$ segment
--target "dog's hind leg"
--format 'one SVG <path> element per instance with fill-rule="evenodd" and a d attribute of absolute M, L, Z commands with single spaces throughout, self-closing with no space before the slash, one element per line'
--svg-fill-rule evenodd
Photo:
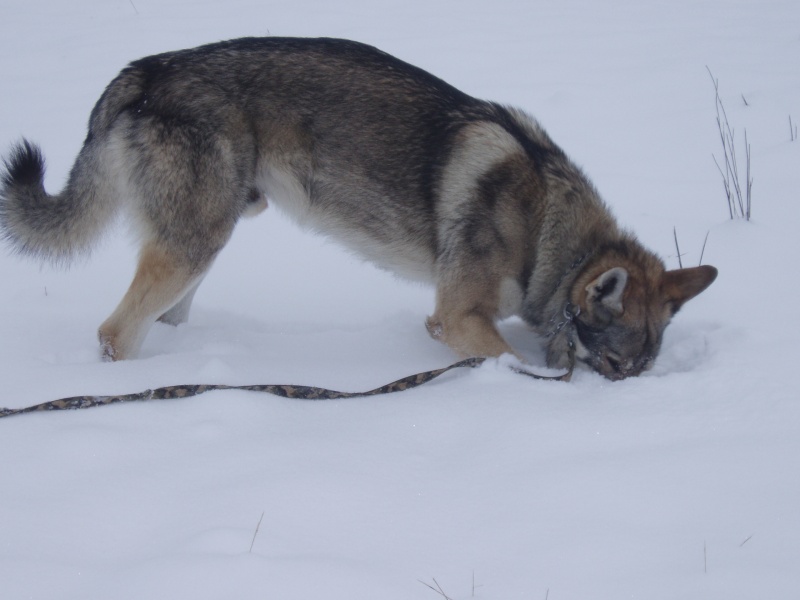
<path fill-rule="evenodd" d="M 178 325 L 186 322 L 188 317 L 195 294 L 203 278 L 202 275 L 197 281 L 183 296 L 178 302 L 158 318 L 158 321 L 170 325 Z M 267 209 L 267 199 L 265 195 L 254 187 L 250 192 L 241 216 L 246 218 L 256 216 Z"/>
<path fill-rule="evenodd" d="M 101 326 L 98 333 L 104 358 L 108 360 L 123 360 L 135 357 L 151 325 L 158 319 L 168 323 L 177 324 L 186 320 L 196 288 L 219 252 L 227 243 L 238 220 L 260 197 L 254 193 L 253 173 L 256 155 L 254 142 L 247 134 L 246 123 L 239 123 L 233 115 L 207 114 L 204 110 L 205 104 L 187 105 L 180 119 L 172 117 L 172 107 L 155 102 L 141 116 L 129 117 L 119 151 L 126 178 L 123 190 L 129 197 L 128 203 L 133 223 L 144 242 L 133 281 L 118 307 Z M 237 134 L 233 142 L 231 128 Z"/>
<path fill-rule="evenodd" d="M 192 285 L 179 301 L 173 306 L 159 317 L 157 321 L 170 325 L 176 326 L 186 322 L 188 317 L 195 294 L 201 282 L 202 278 Z"/>
<path fill-rule="evenodd" d="M 100 327 L 98 333 L 104 360 L 124 360 L 136 355 L 150 327 L 160 314 L 174 318 L 187 314 L 194 291 L 210 265 L 213 257 L 209 258 L 203 265 L 192 264 L 172 249 L 150 241 L 142 250 L 134 278 L 127 292 L 114 312 Z"/>

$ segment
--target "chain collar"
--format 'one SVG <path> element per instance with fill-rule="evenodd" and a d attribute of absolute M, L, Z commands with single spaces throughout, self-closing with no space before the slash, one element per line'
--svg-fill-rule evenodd
<path fill-rule="evenodd" d="M 580 307 L 572 304 L 571 302 L 567 301 L 564 306 L 562 313 L 563 320 L 555 324 L 554 328 L 552 330 L 548 335 L 548 337 L 554 337 L 561 332 L 562 329 L 569 324 L 573 323 L 576 317 L 578 317 L 581 311 Z M 556 317 L 552 317 L 551 322 L 555 323 Z"/>
<path fill-rule="evenodd" d="M 562 319 L 557 322 L 559 316 L 557 312 L 549 321 L 554 326 L 547 337 L 554 337 L 559 334 L 564 327 L 573 322 L 580 313 L 580 307 L 572 304 L 568 299 L 562 308 L 561 315 Z M 591 251 L 588 251 L 575 259 L 567 269 L 563 273 L 554 287 L 552 295 L 555 295 L 567 277 L 580 266 L 585 262 Z M 570 337 L 570 346 L 573 345 L 572 335 Z"/>

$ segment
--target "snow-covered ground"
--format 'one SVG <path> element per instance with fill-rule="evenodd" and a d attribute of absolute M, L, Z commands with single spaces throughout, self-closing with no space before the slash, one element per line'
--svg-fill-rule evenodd
<path fill-rule="evenodd" d="M 307 403 L 238 392 L 0 420 L 0 596 L 5 599 L 435 599 L 437 583 L 451 600 L 718 599 L 784 599 L 800 597 L 800 395 L 797 391 L 798 327 L 791 303 L 798 296 L 800 141 L 790 141 L 789 117 L 800 123 L 800 4 L 796 0 L 554 1 L 550 2 L 389 0 L 258 2 L 251 0 L 4 0 L 0 22 L 0 147 L 24 135 L 42 145 L 48 160 L 47 188 L 59 190 L 83 139 L 88 114 L 105 85 L 128 61 L 149 54 L 242 35 L 335 36 L 367 41 L 432 72 L 474 95 L 517 105 L 534 114 L 594 181 L 621 220 L 676 267 L 675 226 L 685 265 L 697 264 L 707 231 L 704 261 L 721 269 L 716 283 L 675 317 L 654 370 L 638 378 L 612 384 L 583 368 L 569 384 L 531 381 L 492 363 L 476 371 L 454 373 L 412 392 L 368 399 Z M 111 364 L 100 362 L 94 332 L 124 292 L 132 275 L 134 247 L 120 226 L 88 261 L 61 272 L 0 254 L 0 406 L 17 407 L 78 394 L 124 393 L 178 383 L 299 383 L 359 391 L 454 361 L 450 351 L 429 339 L 422 322 L 432 309 L 433 291 L 397 280 L 296 227 L 273 210 L 241 226 L 201 288 L 189 323 L 176 329 L 158 324 L 148 337 L 140 360 Z M 730 220 L 712 153 L 720 155 L 712 84 L 706 66 L 718 80 L 731 125 L 752 142 L 753 221 Z M 502 330 L 536 364 L 542 364 L 541 349 L 519 321 L 509 321 Z"/>

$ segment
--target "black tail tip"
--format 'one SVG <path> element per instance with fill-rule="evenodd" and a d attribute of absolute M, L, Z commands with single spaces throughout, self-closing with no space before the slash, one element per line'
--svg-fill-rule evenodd
<path fill-rule="evenodd" d="M 43 154 L 38 146 L 24 139 L 12 148 L 9 158 L 4 161 L 5 167 L 5 172 L 2 177 L 2 183 L 3 187 L 39 185 L 43 185 L 45 166 Z"/>

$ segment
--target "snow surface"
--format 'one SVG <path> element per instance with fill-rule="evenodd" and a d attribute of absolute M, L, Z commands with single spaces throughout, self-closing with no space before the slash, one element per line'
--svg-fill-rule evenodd
<path fill-rule="evenodd" d="M 532 112 L 593 179 L 622 222 L 677 267 L 672 228 L 676 226 L 685 265 L 696 264 L 707 232 L 704 261 L 720 268 L 719 280 L 674 319 L 654 370 L 639 378 L 613 383 L 582 369 L 569 384 L 530 381 L 492 363 L 399 395 L 311 404 L 239 392 L 0 420 L 0 596 L 5 599 L 436 599 L 436 582 L 450 599 L 784 599 L 800 597 L 800 406 L 797 389 L 797 319 L 786 314 L 798 293 L 796 261 L 800 255 L 800 141 L 790 141 L 788 116 L 800 123 L 800 4 L 795 0 L 448 1 L 296 0 L 292 2 L 143 0 L 4 0 L 0 22 L 0 145 L 25 136 L 42 144 L 48 160 L 47 189 L 59 190 L 83 140 L 88 114 L 105 85 L 129 60 L 154 53 L 242 35 L 337 36 L 372 43 L 476 95 L 513 104 Z M 433 305 L 433 291 L 394 279 L 269 212 L 241 226 L 201 288 L 189 323 L 176 329 L 158 324 L 147 338 L 141 359 L 110 365 L 100 362 L 94 331 L 124 293 L 132 274 L 134 246 L 120 226 L 90 260 L 59 272 L 3 253 L 0 257 L 0 406 L 18 407 L 70 395 L 122 393 L 177 383 L 299 383 L 359 391 L 454 361 L 448 349 L 430 340 L 422 324 Z M 740 141 L 744 127 L 752 144 L 753 222 L 730 221 L 712 154 L 720 152 L 709 66 Z M 502 329 L 534 364 L 542 364 L 542 350 L 520 322 L 511 320 Z"/>

